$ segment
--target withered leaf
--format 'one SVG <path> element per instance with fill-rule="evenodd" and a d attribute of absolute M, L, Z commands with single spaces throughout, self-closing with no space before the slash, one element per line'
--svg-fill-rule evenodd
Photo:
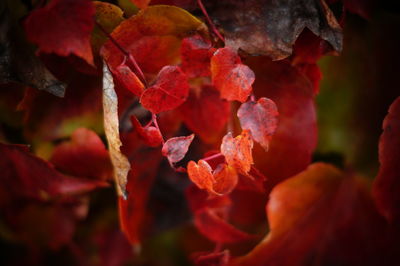
<path fill-rule="evenodd" d="M 314 33 L 330 43 L 336 51 L 341 51 L 342 47 L 342 30 L 335 18 L 332 12 L 323 0 L 298 0 L 276 1 L 252 0 L 245 1 L 239 0 L 229 0 L 215 1 L 207 0 L 206 3 L 211 16 L 224 30 L 226 45 L 236 49 L 241 49 L 249 54 L 258 55 L 267 55 L 276 60 L 282 59 L 288 56 L 292 53 L 292 46 L 304 28 L 308 28 Z"/>
<path fill-rule="evenodd" d="M 128 160 L 124 154 L 122 154 L 120 148 L 122 144 L 120 139 L 119 132 L 118 102 L 118 98 L 114 89 L 114 84 L 112 76 L 105 62 L 103 62 L 103 98 L 104 120 L 104 126 L 105 132 L 109 147 L 109 151 L 111 159 L 114 169 L 114 177 L 118 194 L 126 199 L 127 197 L 126 189 L 127 179 L 127 175 L 130 169 L 130 164 Z"/>

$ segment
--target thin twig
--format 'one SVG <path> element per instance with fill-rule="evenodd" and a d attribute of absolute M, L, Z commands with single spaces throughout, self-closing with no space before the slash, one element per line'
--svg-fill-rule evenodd
<path fill-rule="evenodd" d="M 207 21 L 213 33 L 223 42 L 225 42 L 224 38 L 218 30 L 210 18 L 202 2 L 202 0 L 197 0 L 197 2 Z"/>

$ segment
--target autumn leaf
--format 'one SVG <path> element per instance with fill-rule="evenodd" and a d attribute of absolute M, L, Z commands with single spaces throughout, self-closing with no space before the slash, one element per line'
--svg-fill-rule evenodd
<path fill-rule="evenodd" d="M 211 42 L 198 35 L 197 35 L 183 39 L 180 52 L 181 52 L 181 61 L 182 59 L 181 68 L 186 74 L 189 78 L 208 76 L 211 74 L 210 69 L 210 60 L 216 49 L 211 47 Z"/>
<path fill-rule="evenodd" d="M 37 157 L 29 152 L 28 147 L 23 145 L 9 145 L 0 143 L 0 152 L 2 155 L 2 160 L 0 160 L 0 169 L 4 170 L 0 177 L 1 189 L 2 198 L 1 196 L 0 204 L 3 204 L 3 200 L 11 201 L 16 198 L 34 199 L 42 201 L 48 200 L 57 196 L 64 196 L 81 194 L 97 188 L 108 186 L 106 182 L 98 180 L 93 180 L 82 178 L 78 178 L 64 175 L 55 170 L 53 165 L 42 159 Z"/>
<path fill-rule="evenodd" d="M 180 105 L 185 101 L 188 95 L 189 89 L 189 85 L 186 76 L 179 67 L 175 66 L 165 66 L 160 72 L 157 77 L 154 84 L 143 92 L 141 96 L 140 101 L 143 107 L 155 114 L 177 108 Z"/>
<path fill-rule="evenodd" d="M 196 266 L 208 266 L 212 265 L 219 266 L 223 266 L 228 265 L 230 258 L 230 253 L 227 249 L 221 252 L 214 252 L 207 254 L 202 254 L 198 256 L 194 259 L 194 262 Z"/>
<path fill-rule="evenodd" d="M 373 193 L 380 211 L 387 218 L 390 223 L 395 224 L 400 219 L 400 211 L 399 207 L 400 197 L 396 191 L 400 186 L 399 180 L 400 169 L 400 165 L 399 161 L 400 157 L 400 98 L 397 98 L 390 107 L 387 115 L 383 123 L 383 132 L 380 138 L 379 147 L 379 155 L 380 167 L 379 172 L 374 182 L 373 189 Z"/>
<path fill-rule="evenodd" d="M 254 236 L 248 234 L 236 228 L 230 224 L 217 215 L 214 211 L 207 209 L 196 212 L 194 218 L 194 223 L 199 231 L 205 236 L 209 239 L 215 242 L 222 243 L 233 243 L 246 241 L 254 238 Z"/>
<path fill-rule="evenodd" d="M 199 160 L 197 164 L 193 161 L 189 162 L 187 167 L 188 175 L 190 179 L 194 184 L 201 189 L 204 189 L 209 191 L 213 191 L 213 185 L 215 182 L 214 176 L 213 176 L 211 167 L 207 162 L 203 160 Z"/>
<path fill-rule="evenodd" d="M 221 164 L 219 164 L 213 172 L 213 175 L 215 182 L 213 185 L 213 190 L 215 193 L 220 195 L 227 194 L 231 193 L 236 186 L 238 182 L 238 175 L 235 169 L 225 163 Z"/>
<path fill-rule="evenodd" d="M 88 0 L 53 0 L 44 7 L 34 10 L 25 21 L 25 27 L 28 39 L 39 46 L 39 52 L 48 53 L 54 53 L 61 56 L 66 56 L 73 54 L 83 59 L 90 65 L 94 65 L 92 52 L 90 44 L 90 36 L 94 26 L 94 18 L 95 10 L 92 2 Z"/>
<path fill-rule="evenodd" d="M 119 132 L 118 102 L 118 98 L 114 89 L 114 84 L 113 79 L 106 63 L 104 61 L 103 72 L 103 99 L 104 121 L 104 127 L 107 140 L 109 146 L 109 150 L 111 161 L 113 165 L 114 171 L 114 177 L 116 184 L 118 195 L 122 196 L 126 199 L 128 195 L 126 192 L 127 176 L 130 169 L 130 164 L 128 160 L 124 154 L 122 154 L 120 148 L 122 144 L 120 139 Z"/>
<path fill-rule="evenodd" d="M 135 116 L 131 116 L 131 122 L 135 130 L 138 134 L 141 139 L 148 145 L 152 147 L 156 147 L 162 144 L 163 140 L 160 130 L 153 126 L 147 125 L 149 126 L 142 127 L 142 126 Z"/>
<path fill-rule="evenodd" d="M 241 102 L 245 102 L 252 91 L 252 85 L 255 79 L 254 72 L 247 66 L 241 63 L 240 58 L 235 51 L 230 48 L 226 47 L 217 50 L 211 58 L 211 71 L 212 81 L 217 90 L 219 90 L 222 98 L 231 101 L 236 100 Z"/>
<path fill-rule="evenodd" d="M 142 82 L 134 72 L 124 63 L 115 68 L 111 70 L 111 71 L 114 76 L 127 90 L 131 92 L 139 98 L 142 94 L 145 88 L 143 83 Z"/>
<path fill-rule="evenodd" d="M 194 33 L 199 30 L 205 30 L 204 24 L 199 20 L 186 11 L 180 8 L 172 6 L 160 6 L 150 6 L 142 10 L 119 25 L 111 34 L 114 39 L 135 58 L 138 64 L 145 73 L 158 73 L 162 67 L 177 63 L 179 59 L 179 51 L 181 39 Z M 101 50 L 101 54 L 111 68 L 114 68 L 123 62 L 125 55 L 120 52 L 111 41 L 107 41 Z"/>
<path fill-rule="evenodd" d="M 228 121 L 230 114 L 230 104 L 225 100 L 221 99 L 219 93 L 214 87 L 208 86 L 203 86 L 199 95 L 193 90 L 191 90 L 187 99 L 178 109 L 186 126 L 195 133 L 204 141 L 208 143 L 213 142 L 221 137 Z"/>
<path fill-rule="evenodd" d="M 108 180 L 112 175 L 112 167 L 108 152 L 105 147 L 99 136 L 94 132 L 85 128 L 79 128 L 72 133 L 70 141 L 66 141 L 56 146 L 50 159 L 50 162 L 54 164 L 57 169 L 65 173 L 75 176 L 79 176 L 103 180 Z"/>
<path fill-rule="evenodd" d="M 163 156 L 167 157 L 169 162 L 171 166 L 180 161 L 184 158 L 194 138 L 194 134 L 192 134 L 189 136 L 174 137 L 167 140 L 164 144 L 162 148 L 162 152 Z"/>
<path fill-rule="evenodd" d="M 228 165 L 233 167 L 240 173 L 247 175 L 251 168 L 251 165 L 254 163 L 252 155 L 253 141 L 250 135 L 250 131 L 244 130 L 242 133 L 234 138 L 230 132 L 226 135 L 224 137 L 222 141 L 221 148 L 221 152 L 225 157 L 226 161 Z"/>
<path fill-rule="evenodd" d="M 231 265 L 267 265 L 273 263 L 279 265 L 307 265 L 311 264 L 320 265 L 336 264 L 347 265 L 375 265 L 384 259 L 381 255 L 385 229 L 384 220 L 379 215 L 375 207 L 369 192 L 367 181 L 361 178 L 341 171 L 327 164 L 317 163 L 310 166 L 303 172 L 278 184 L 272 191 L 267 206 L 267 212 L 270 230 L 266 237 L 249 253 L 234 260 Z"/>
<path fill-rule="evenodd" d="M 205 1 L 211 12 L 211 17 L 215 19 L 222 27 L 224 31 L 226 46 L 232 47 L 235 51 L 239 49 L 253 55 L 266 55 L 275 60 L 279 60 L 289 56 L 292 52 L 292 46 L 299 35 L 306 27 L 314 33 L 330 43 L 336 51 L 341 51 L 342 47 L 342 30 L 335 18 L 332 12 L 324 1 L 317 1 L 313 0 L 299 1 L 294 0 L 288 1 L 270 1 L 266 2 L 261 0 L 240 1 L 236 0 L 224 0 L 222 1 Z"/>
<path fill-rule="evenodd" d="M 277 127 L 278 123 L 278 111 L 276 106 L 274 102 L 268 98 L 262 97 L 257 102 L 249 101 L 241 105 L 237 113 L 242 129 L 249 130 L 253 139 L 264 147 L 265 150 L 269 150 L 268 149 L 269 142 Z"/>

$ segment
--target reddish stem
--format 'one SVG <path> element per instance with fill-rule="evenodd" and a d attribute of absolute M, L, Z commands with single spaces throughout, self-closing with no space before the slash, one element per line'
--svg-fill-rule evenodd
<path fill-rule="evenodd" d="M 254 102 L 256 101 L 255 96 L 253 93 L 250 95 L 250 100 Z"/>
<path fill-rule="evenodd" d="M 204 158 L 202 158 L 202 160 L 207 161 L 208 161 L 218 158 L 223 157 L 225 156 L 221 153 L 218 153 L 210 156 L 208 156 Z"/>
<path fill-rule="evenodd" d="M 145 84 L 146 87 L 148 87 L 148 85 L 143 72 L 137 63 L 137 62 L 131 53 L 130 53 L 123 48 L 102 26 L 101 24 L 96 21 L 95 23 L 99 28 L 107 37 L 120 51 L 125 56 L 124 60 L 126 60 L 127 57 L 128 62 L 134 69 L 136 73 L 144 84 Z"/>
<path fill-rule="evenodd" d="M 160 129 L 157 121 L 157 117 L 156 114 L 152 114 L 152 121 L 154 125 L 160 133 L 161 134 L 162 142 L 163 146 L 165 143 L 164 138 Z"/>
<path fill-rule="evenodd" d="M 197 2 L 207 21 L 213 33 L 223 42 L 225 42 L 224 39 L 224 38 L 220 33 L 210 18 L 202 2 L 202 0 L 197 0 Z"/>

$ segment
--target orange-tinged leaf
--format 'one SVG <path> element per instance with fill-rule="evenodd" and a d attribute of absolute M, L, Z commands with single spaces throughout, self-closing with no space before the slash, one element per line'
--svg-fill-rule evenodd
<path fill-rule="evenodd" d="M 163 66 L 177 63 L 179 60 L 179 50 L 182 38 L 192 34 L 198 30 L 203 30 L 205 27 L 203 23 L 186 11 L 177 7 L 159 5 L 161 6 L 151 6 L 142 10 L 119 25 L 112 33 L 112 37 L 125 49 L 133 55 L 141 69 L 146 73 L 157 73 Z M 102 56 L 113 69 L 124 61 L 124 56 L 115 46 L 111 41 L 106 42 L 101 51 Z"/>
<path fill-rule="evenodd" d="M 104 127 L 107 140 L 109 147 L 109 151 L 114 170 L 114 177 L 116 184 L 118 195 L 127 198 L 126 188 L 127 180 L 127 176 L 130 169 L 130 164 L 125 155 L 121 152 L 120 148 L 122 145 L 120 138 L 119 131 L 118 102 L 118 98 L 114 89 L 114 84 L 112 76 L 105 62 L 103 62 L 103 100 L 104 122 Z"/>
<path fill-rule="evenodd" d="M 153 126 L 150 126 L 142 127 L 140 123 L 135 116 L 131 116 L 131 121 L 134 128 L 137 132 L 140 138 L 148 145 L 152 147 L 156 147 L 162 144 L 163 140 L 160 130 Z"/>
<path fill-rule="evenodd" d="M 373 186 L 373 192 L 380 211 L 392 224 L 397 224 L 400 220 L 400 194 L 397 192 L 400 187 L 400 98 L 397 98 L 392 104 L 389 109 L 389 111 L 383 123 L 383 132 L 380 138 L 379 147 L 379 153 L 380 169 Z"/>
<path fill-rule="evenodd" d="M 179 67 L 175 66 L 165 66 L 158 75 L 154 84 L 143 92 L 140 101 L 144 108 L 149 110 L 155 114 L 166 111 L 174 109 L 183 103 L 186 99 L 188 95 L 189 89 L 189 85 L 186 76 Z"/>
<path fill-rule="evenodd" d="M 211 59 L 211 69 L 212 81 L 214 85 L 220 92 L 222 98 L 231 101 L 236 100 L 241 102 L 245 102 L 252 91 L 252 85 L 255 79 L 254 72 L 247 66 L 241 63 L 240 58 L 235 51 L 228 47 L 217 49 Z"/>
<path fill-rule="evenodd" d="M 199 160 L 197 165 L 194 161 L 190 161 L 188 164 L 187 169 L 190 180 L 194 183 L 201 189 L 205 189 L 209 191 L 212 190 L 215 180 L 212 173 L 212 169 L 210 165 L 205 161 L 203 160 Z"/>
<path fill-rule="evenodd" d="M 185 156 L 194 138 L 194 134 L 189 135 L 191 136 L 187 136 L 175 137 L 171 138 L 166 141 L 162 148 L 162 152 L 163 156 L 167 157 L 170 164 L 172 165 L 182 160 Z"/>
<path fill-rule="evenodd" d="M 267 151 L 269 142 L 277 127 L 278 123 L 278 111 L 276 106 L 274 102 L 267 98 L 263 97 L 256 102 L 250 101 L 245 103 L 241 105 L 237 113 L 242 128 L 250 131 L 252 136 L 254 140 L 261 144 Z"/>
<path fill-rule="evenodd" d="M 232 167 L 224 163 L 225 164 L 219 164 L 213 172 L 213 174 L 215 182 L 213 185 L 213 191 L 219 195 L 228 194 L 233 191 L 233 190 L 236 186 L 238 182 L 238 175 L 235 169 Z"/>
<path fill-rule="evenodd" d="M 226 161 L 228 165 L 233 167 L 240 173 L 247 175 L 250 170 L 253 163 L 252 151 L 253 145 L 253 141 L 248 130 L 243 130 L 241 135 L 236 136 L 238 137 L 233 138 L 230 132 L 226 135 L 224 137 L 222 141 L 221 148 L 221 152 L 225 157 Z"/>
<path fill-rule="evenodd" d="M 94 65 L 93 56 L 90 43 L 90 37 L 94 24 L 94 18 L 95 10 L 92 2 L 88 0 L 53 0 L 44 7 L 34 10 L 25 21 L 25 27 L 28 39 L 37 44 L 40 52 L 49 53 L 54 53 L 61 56 L 66 56 L 73 54 L 83 59 L 88 63 Z"/>
<path fill-rule="evenodd" d="M 382 247 L 386 231 L 384 219 L 379 215 L 372 200 L 367 181 L 350 173 L 345 173 L 328 164 L 318 163 L 309 166 L 306 170 L 295 176 L 286 180 L 274 187 L 270 195 L 270 199 L 267 205 L 267 214 L 270 227 L 270 232 L 251 252 L 234 260 L 232 265 L 351 265 L 378 265 L 385 259 Z"/>
<path fill-rule="evenodd" d="M 254 236 L 248 234 L 236 228 L 217 215 L 216 212 L 210 209 L 205 209 L 196 212 L 194 218 L 194 222 L 198 230 L 205 236 L 212 241 L 220 243 L 235 243 L 249 240 L 254 238 Z"/>

